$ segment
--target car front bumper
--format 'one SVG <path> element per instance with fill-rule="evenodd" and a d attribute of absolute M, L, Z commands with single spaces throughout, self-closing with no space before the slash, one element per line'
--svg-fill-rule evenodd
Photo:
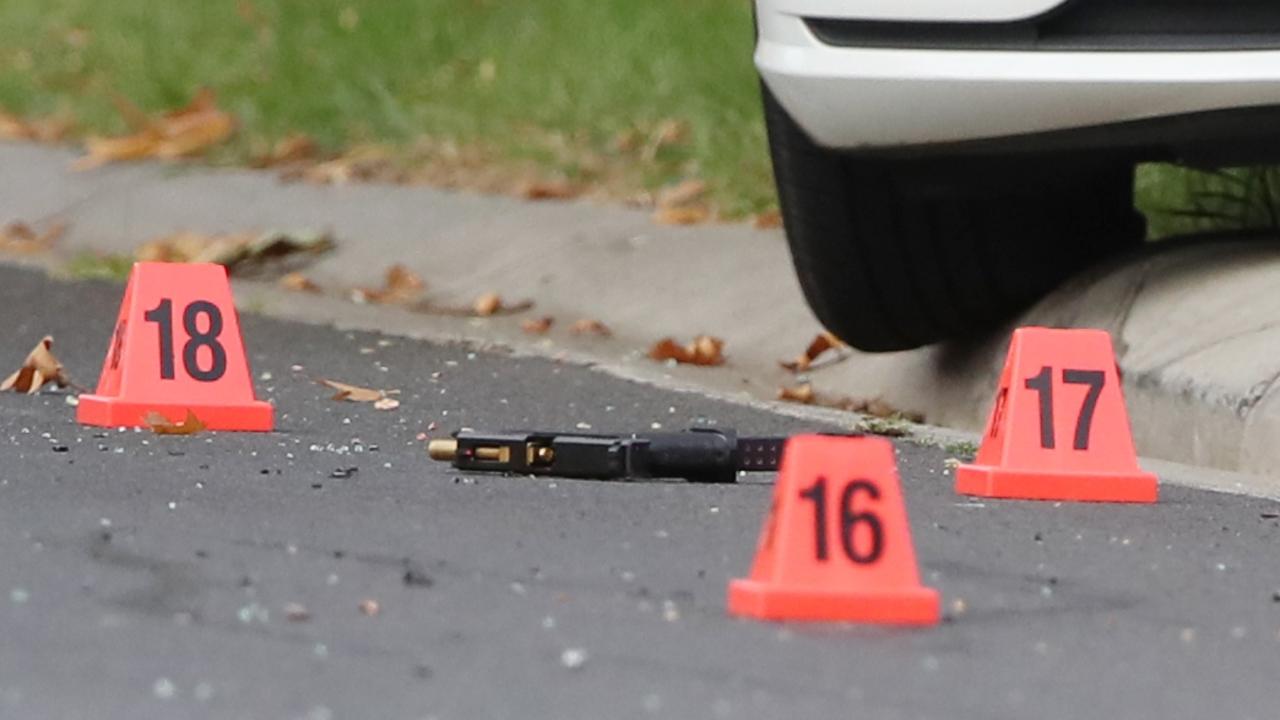
<path fill-rule="evenodd" d="M 762 77 L 782 105 L 820 146 L 849 149 L 880 149 L 969 142 L 1103 126 L 1237 108 L 1280 106 L 1280 50 L 1200 51 L 1033 51 L 869 48 L 826 45 L 815 37 L 800 16 L 777 9 L 781 3 L 763 0 L 758 5 L 759 39 L 754 59 Z"/>

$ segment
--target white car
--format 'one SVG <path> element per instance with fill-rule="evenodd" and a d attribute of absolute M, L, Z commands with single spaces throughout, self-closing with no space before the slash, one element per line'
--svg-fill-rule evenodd
<path fill-rule="evenodd" d="M 1137 162 L 1173 161 L 1205 166 L 1242 165 L 1280 156 L 1280 0 L 756 0 L 758 38 L 755 61 L 763 82 L 770 145 L 785 224 L 797 272 L 811 307 L 828 328 L 858 348 L 873 351 L 906 349 L 971 332 L 1008 317 L 1069 275 L 1098 260 L 1144 241 L 1146 220 L 1133 208 L 1133 174 Z"/>

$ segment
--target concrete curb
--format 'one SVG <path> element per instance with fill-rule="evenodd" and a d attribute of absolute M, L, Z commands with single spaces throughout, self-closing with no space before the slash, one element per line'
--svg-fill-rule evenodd
<path fill-rule="evenodd" d="M 0 222 L 64 220 L 71 226 L 57 253 L 87 249 L 126 253 L 153 236 L 186 228 L 208 232 L 297 227 L 332 229 L 340 247 L 308 270 L 308 275 L 330 290 L 377 284 L 386 266 L 401 261 L 426 278 L 432 300 L 463 305 L 483 291 L 536 300 L 535 314 L 556 316 L 559 326 L 543 338 L 521 334 L 518 317 L 471 320 L 431 316 L 379 308 L 378 323 L 411 335 L 479 339 L 542 354 L 568 354 L 634 377 L 701 388 L 726 396 L 764 400 L 795 378 L 777 367 L 777 360 L 795 356 L 819 329 L 799 294 L 781 233 L 734 225 L 675 228 L 654 226 L 645 212 L 580 203 L 531 203 L 415 187 L 282 185 L 271 173 L 148 164 L 112 166 L 82 174 L 68 170 L 74 154 L 64 149 L 0 143 Z M 1280 477 L 1280 402 L 1274 390 L 1280 371 L 1280 293 L 1268 292 L 1280 279 L 1280 244 L 1242 239 L 1230 242 L 1167 243 L 1084 274 L 1010 324 L 1108 328 L 1115 337 L 1138 447 L 1145 456 L 1226 470 Z M 971 342 L 884 355 L 860 354 L 810 374 L 820 393 L 883 398 L 896 407 L 924 412 L 930 422 L 970 431 L 981 428 L 1006 348 L 1007 328 Z M 239 297 L 245 307 L 312 321 L 359 325 L 370 309 L 249 284 Z M 726 338 L 730 365 L 712 370 L 656 366 L 641 355 L 661 336 L 687 338 L 705 331 Z M 580 316 L 601 319 L 615 331 L 611 340 L 572 337 L 563 328 Z"/>

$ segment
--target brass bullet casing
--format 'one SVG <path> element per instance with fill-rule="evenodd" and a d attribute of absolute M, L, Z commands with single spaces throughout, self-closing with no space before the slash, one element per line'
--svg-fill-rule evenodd
<path fill-rule="evenodd" d="M 548 446 L 528 444 L 526 448 L 526 461 L 528 465 L 550 465 L 553 461 L 555 456 L 554 449 Z"/>
<path fill-rule="evenodd" d="M 454 439 L 434 439 L 429 441 L 428 446 L 428 454 L 433 460 L 450 462 L 454 460 L 458 447 L 458 442 Z"/>

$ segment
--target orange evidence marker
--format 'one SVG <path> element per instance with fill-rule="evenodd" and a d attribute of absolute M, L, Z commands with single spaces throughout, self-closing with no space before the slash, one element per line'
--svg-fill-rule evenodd
<path fill-rule="evenodd" d="M 955 489 L 959 494 L 1012 499 L 1155 503 L 1159 494 L 1157 476 L 1139 469 L 1110 335 L 1103 330 L 1063 330 L 1029 327 L 1015 330 L 983 441 L 974 463 L 957 467 Z"/>
<path fill-rule="evenodd" d="M 787 441 L 770 511 L 764 525 L 749 578 L 733 580 L 728 589 L 729 614 L 771 620 L 842 621 L 879 624 L 934 625 L 940 621 L 940 603 L 938 591 L 921 585 L 892 445 L 879 437 L 796 436 Z"/>
<path fill-rule="evenodd" d="M 136 263 L 133 267 L 95 395 L 81 395 L 77 411 L 78 423 L 101 426 L 145 426 L 147 413 L 158 412 L 174 423 L 183 423 L 190 410 L 210 430 L 270 431 L 273 427 L 273 406 L 256 399 L 225 267 L 215 264 Z"/>

